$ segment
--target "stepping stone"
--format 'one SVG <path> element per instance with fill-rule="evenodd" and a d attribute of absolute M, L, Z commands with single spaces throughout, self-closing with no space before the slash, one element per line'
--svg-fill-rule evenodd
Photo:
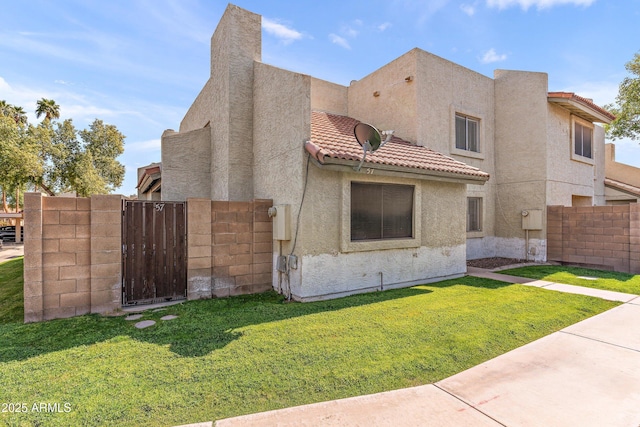
<path fill-rule="evenodd" d="M 166 308 L 159 308 L 152 310 L 152 312 L 157 312 L 166 310 Z"/>
<path fill-rule="evenodd" d="M 135 324 L 135 327 L 139 329 L 142 329 L 155 325 L 156 322 L 152 320 L 145 320 Z"/>
<path fill-rule="evenodd" d="M 133 315 L 127 315 L 129 316 L 125 317 L 125 320 L 131 321 L 132 320 L 137 320 L 141 318 L 142 316 L 142 314 L 135 314 Z"/>
<path fill-rule="evenodd" d="M 174 315 L 166 315 L 161 318 L 161 320 L 165 321 L 172 320 L 178 318 L 178 316 Z"/>

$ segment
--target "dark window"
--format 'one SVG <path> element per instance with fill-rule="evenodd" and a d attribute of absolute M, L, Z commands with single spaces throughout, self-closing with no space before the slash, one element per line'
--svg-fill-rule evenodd
<path fill-rule="evenodd" d="M 456 143 L 456 148 L 458 149 L 476 152 L 480 152 L 479 143 L 479 120 L 456 114 L 455 119 Z"/>
<path fill-rule="evenodd" d="M 413 210 L 413 199 L 414 187 L 405 185 L 372 184 L 351 182 L 351 241 L 392 239 L 399 238 L 412 238 Z"/>
<path fill-rule="evenodd" d="M 468 197 L 467 218 L 467 231 L 482 231 L 482 198 L 476 197 Z"/>
<path fill-rule="evenodd" d="M 575 131 L 574 140 L 575 150 L 575 154 L 578 155 L 589 158 L 592 158 L 592 129 L 588 127 L 582 125 L 578 123 L 575 123 Z"/>

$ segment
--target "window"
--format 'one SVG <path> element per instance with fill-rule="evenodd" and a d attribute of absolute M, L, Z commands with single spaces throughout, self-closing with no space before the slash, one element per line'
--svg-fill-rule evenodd
<path fill-rule="evenodd" d="M 413 237 L 413 221 L 414 187 L 407 185 L 385 184 L 375 184 L 351 182 L 351 241 L 396 239 Z"/>
<path fill-rule="evenodd" d="M 480 120 L 458 114 L 455 114 L 455 147 L 458 149 L 475 152 L 480 152 L 479 143 L 479 121 Z"/>
<path fill-rule="evenodd" d="M 482 231 L 482 198 L 478 197 L 469 197 L 467 205 L 467 232 Z"/>
<path fill-rule="evenodd" d="M 574 140 L 575 154 L 581 156 L 588 158 L 592 158 L 592 129 L 577 122 L 575 122 L 574 127 Z"/>

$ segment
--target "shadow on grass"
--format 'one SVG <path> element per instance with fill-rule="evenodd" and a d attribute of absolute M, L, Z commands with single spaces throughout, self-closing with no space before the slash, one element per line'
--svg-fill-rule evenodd
<path fill-rule="evenodd" d="M 255 295 L 187 302 L 154 312 L 145 312 L 142 320 L 155 320 L 158 324 L 146 329 L 136 329 L 133 321 L 128 321 L 123 317 L 104 317 L 97 315 L 88 315 L 67 319 L 60 319 L 40 323 L 24 324 L 15 323 L 0 325 L 0 363 L 25 359 L 36 356 L 81 346 L 87 346 L 122 336 L 127 336 L 137 341 L 169 346 L 171 351 L 183 357 L 200 357 L 225 346 L 243 335 L 238 330 L 242 327 L 372 304 L 397 299 L 427 294 L 434 291 L 419 287 L 414 287 L 352 296 L 333 300 L 310 303 L 287 303 L 282 296 L 272 292 Z M 168 314 L 178 315 L 177 319 L 165 321 L 159 319 Z"/>
<path fill-rule="evenodd" d="M 459 279 L 452 279 L 425 285 L 426 286 L 438 288 L 443 288 L 462 285 L 464 286 L 475 287 L 486 289 L 497 289 L 506 287 L 514 285 L 513 283 L 500 281 L 472 276 L 466 276 Z"/>

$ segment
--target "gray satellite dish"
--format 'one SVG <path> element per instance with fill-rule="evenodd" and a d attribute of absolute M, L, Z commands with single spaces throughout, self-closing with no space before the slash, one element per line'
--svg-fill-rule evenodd
<path fill-rule="evenodd" d="M 357 123 L 354 128 L 354 134 L 356 139 L 363 149 L 363 156 L 362 160 L 358 166 L 353 169 L 359 172 L 366 158 L 367 152 L 374 152 L 380 148 L 390 140 L 393 134 L 394 130 L 381 132 L 373 126 L 365 123 Z M 386 136 L 386 140 L 382 141 L 382 135 Z"/>

